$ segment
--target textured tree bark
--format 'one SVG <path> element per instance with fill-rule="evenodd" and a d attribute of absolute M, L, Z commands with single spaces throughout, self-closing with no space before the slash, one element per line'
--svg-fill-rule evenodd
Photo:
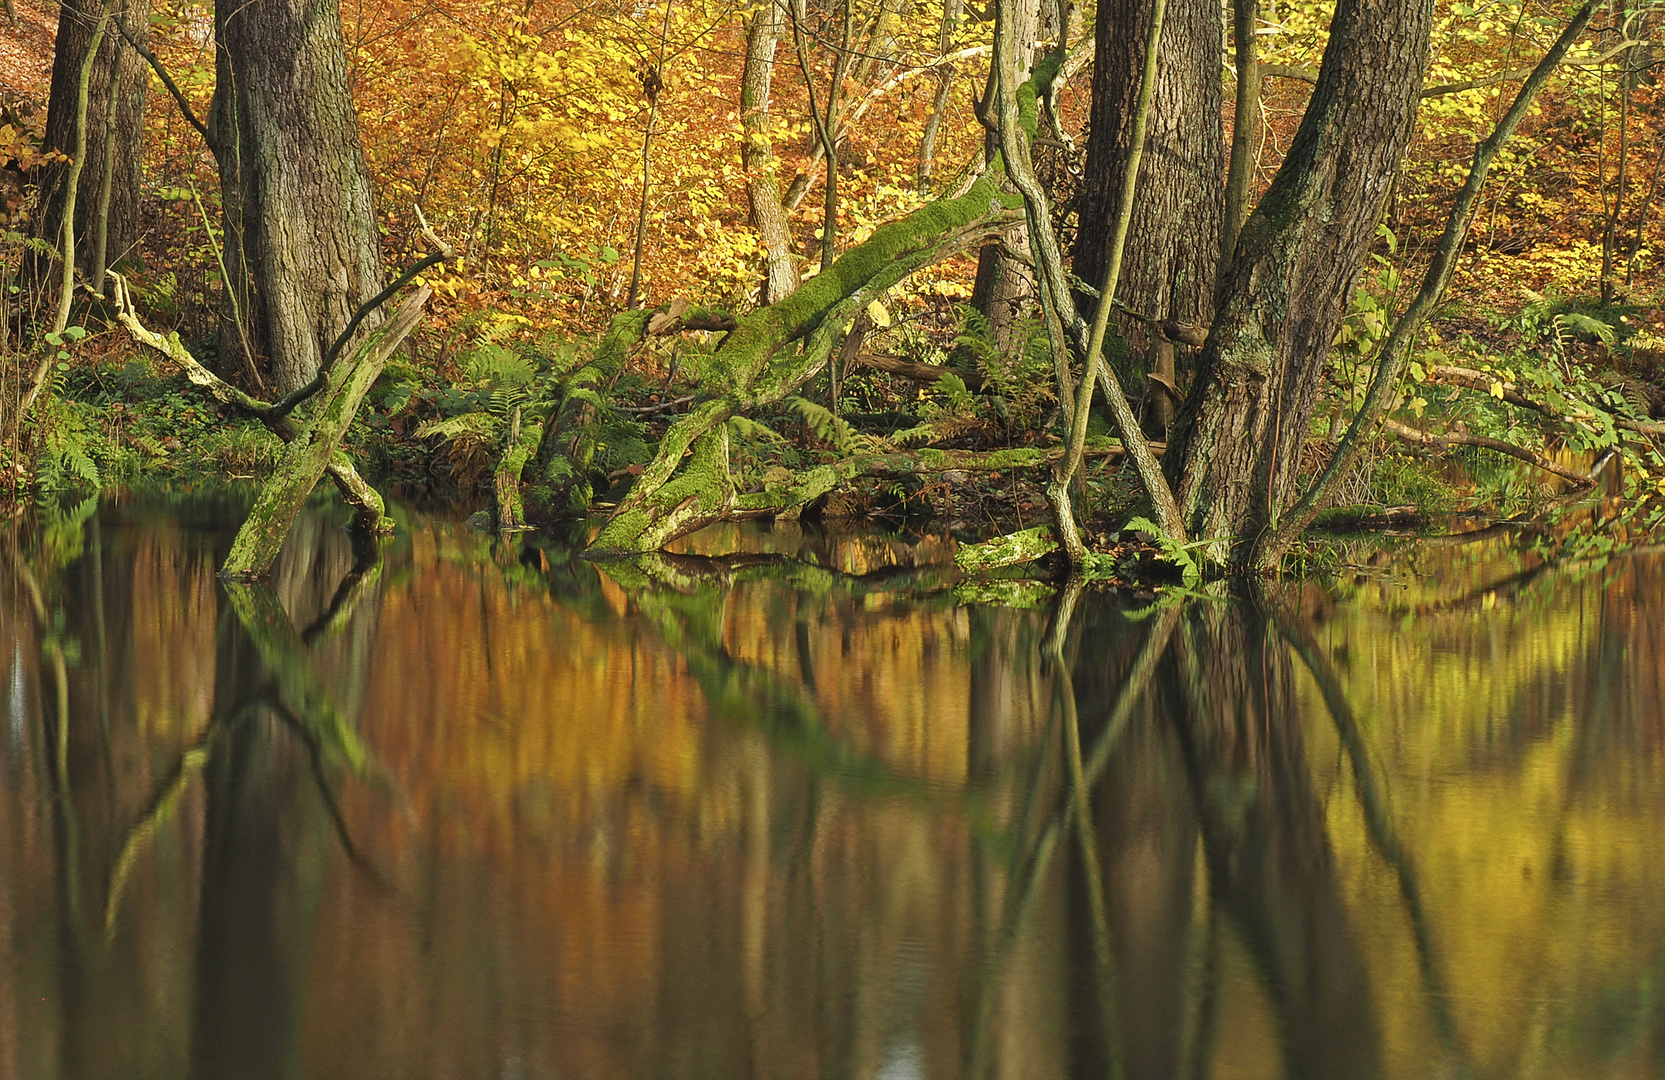
<path fill-rule="evenodd" d="M 241 358 L 250 375 L 286 394 L 316 373 L 320 359 L 361 303 L 380 292 L 383 276 L 371 188 L 350 92 L 338 0 L 216 0 L 217 87 L 209 121 L 220 170 L 225 222 L 226 288 L 233 291 L 255 355 Z M 241 339 L 229 302 L 221 319 L 222 368 L 230 363 L 231 343 Z"/>
<path fill-rule="evenodd" d="M 1316 89 L 1283 166 L 1245 225 L 1237 246 L 1237 259 L 1198 364 L 1198 374 L 1177 420 L 1166 465 L 1191 537 L 1215 539 L 1208 557 L 1221 563 L 1249 556 L 1249 542 L 1276 521 L 1291 492 L 1328 351 L 1353 290 L 1356 272 L 1373 237 L 1383 201 L 1412 130 L 1428 53 L 1431 5 L 1427 0 L 1343 0 L 1337 8 Z"/>
<path fill-rule="evenodd" d="M 1152 318 L 1206 324 L 1211 317 L 1223 213 L 1222 184 L 1225 166 L 1221 78 L 1222 24 L 1220 6 L 1215 0 L 1169 0 L 1161 42 L 1161 60 L 1146 140 L 1147 163 L 1139 182 L 1117 296 L 1126 306 Z M 1145 29 L 1150 23 L 1151 0 L 1101 0 L 1097 13 L 1090 127 L 1079 230 L 1074 253 L 1074 274 L 1095 284 L 1103 273 L 1112 226 L 1119 213 L 1119 190 L 1140 83 Z M 1116 330 L 1138 351 L 1149 346 L 1145 325 L 1117 316 Z"/>
<path fill-rule="evenodd" d="M 103 36 L 89 80 L 87 154 L 80 175 L 75 211 L 76 267 L 85 274 L 91 274 L 101 203 L 104 208 L 105 264 L 113 265 L 136 252 L 141 238 L 140 212 L 142 127 L 148 70 L 144 59 L 111 27 Z M 102 8 L 102 0 L 64 0 L 60 9 L 44 146 L 68 155 L 74 154 L 79 73 Z M 59 162 L 43 170 L 39 201 L 30 232 L 57 247 L 62 233 L 68 162 Z M 149 40 L 149 0 L 136 0 L 112 12 L 141 43 Z M 44 281 L 48 274 L 45 259 L 30 258 L 29 273 L 34 280 Z M 107 199 L 99 198 L 107 172 L 109 178 Z"/>
<path fill-rule="evenodd" d="M 747 50 L 741 90 L 741 113 L 743 136 L 741 153 L 752 225 L 757 230 L 764 254 L 764 272 L 760 300 L 761 305 L 772 304 L 790 295 L 799 285 L 799 275 L 791 240 L 789 216 L 782 200 L 775 159 L 770 143 L 769 122 L 772 74 L 777 48 L 784 24 L 781 9 L 772 3 L 763 5 L 748 19 Z"/>

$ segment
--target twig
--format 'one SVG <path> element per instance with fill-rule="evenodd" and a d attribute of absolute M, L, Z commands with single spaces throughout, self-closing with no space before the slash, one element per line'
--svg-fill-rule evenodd
<path fill-rule="evenodd" d="M 652 414 L 669 410 L 692 402 L 696 395 L 689 394 L 678 398 L 643 406 L 615 406 L 613 411 L 643 415 Z"/>

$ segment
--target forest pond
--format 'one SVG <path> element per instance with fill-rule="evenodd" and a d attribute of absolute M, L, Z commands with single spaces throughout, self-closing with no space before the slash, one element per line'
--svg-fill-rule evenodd
<path fill-rule="evenodd" d="M 1049 611 L 964 602 L 950 589 L 945 538 L 734 529 L 688 541 L 684 555 L 621 569 L 585 564 L 558 538 L 496 539 L 405 509 L 379 563 L 366 564 L 327 508 L 303 515 L 266 586 L 226 586 L 217 579 L 240 509 L 216 496 L 107 501 L 0 533 L 0 648 L 6 660 L 0 753 L 0 1076 L 12 1080 L 334 1080 L 754 1078 L 1655 1077 L 1665 1061 L 1665 555 L 1544 569 L 1506 540 L 1354 550 L 1339 579 L 1161 607 L 1089 593 L 1048 652 Z"/>

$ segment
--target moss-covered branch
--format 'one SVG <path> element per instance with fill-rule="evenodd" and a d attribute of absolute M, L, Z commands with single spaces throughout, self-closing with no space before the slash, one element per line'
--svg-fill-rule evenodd
<path fill-rule="evenodd" d="M 222 404 L 236 409 L 261 422 L 287 444 L 295 439 L 301 428 L 291 415 L 277 415 L 268 403 L 262 402 L 222 379 L 200 363 L 173 331 L 164 336 L 147 329 L 137 317 L 125 277 L 111 269 L 107 274 L 113 284 L 112 292 L 118 319 L 136 341 L 153 349 L 180 365 L 188 380 Z M 345 453 L 337 449 L 325 467 L 345 501 L 356 509 L 355 527 L 373 535 L 391 531 L 382 498 L 357 470 Z"/>
<path fill-rule="evenodd" d="M 896 222 L 886 224 L 785 300 L 742 317 L 715 352 L 711 366 L 718 395 L 699 404 L 674 423 L 630 493 L 589 549 L 593 557 L 620 557 L 654 550 L 670 540 L 730 513 L 736 500 L 727 466 L 727 436 L 717 432 L 733 415 L 781 401 L 823 368 L 847 321 L 871 301 L 917 270 L 983 241 L 1020 217 L 1018 198 L 1000 190 L 995 173 L 980 178 L 962 197 L 933 202 Z"/>
<path fill-rule="evenodd" d="M 389 356 L 419 321 L 431 292 L 424 287 L 356 351 L 351 361 L 332 370 L 308 417 L 300 425 L 235 538 L 222 575 L 243 580 L 260 577 L 269 569 L 302 506 L 336 455 L 339 445 L 363 398 L 378 377 Z"/>

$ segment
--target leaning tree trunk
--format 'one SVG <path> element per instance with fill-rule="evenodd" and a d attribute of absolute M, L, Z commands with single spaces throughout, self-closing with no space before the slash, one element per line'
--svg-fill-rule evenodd
<path fill-rule="evenodd" d="M 86 160 L 79 173 L 74 225 L 76 268 L 83 276 L 93 276 L 96 243 L 102 235 L 105 267 L 136 253 L 141 236 L 140 210 L 142 127 L 148 70 L 144 61 L 112 25 L 103 35 L 88 81 Z M 79 78 L 103 5 L 102 0 L 64 0 L 60 9 L 44 146 L 71 156 L 77 143 L 76 121 Z M 61 240 L 69 163 L 63 160 L 45 168 L 40 188 L 40 202 L 30 226 L 31 234 L 57 247 Z M 136 0 L 112 9 L 111 20 L 119 18 L 139 42 L 149 41 L 149 0 Z M 31 259 L 30 277 L 40 285 L 57 276 L 44 259 Z"/>
<path fill-rule="evenodd" d="M 1221 305 L 1198 363 L 1198 375 L 1178 418 L 1165 464 L 1190 536 L 1216 540 L 1211 559 L 1249 558 L 1252 538 L 1273 526 L 1291 494 L 1328 350 L 1347 308 L 1359 266 L 1374 235 L 1387 189 L 1411 134 L 1427 60 L 1431 12 L 1429 0 L 1340 0 L 1316 88 L 1286 160 L 1240 235 L 1234 268 L 1221 290 Z"/>
<path fill-rule="evenodd" d="M 1162 30 L 1159 67 L 1146 136 L 1146 161 L 1136 193 L 1116 299 L 1149 318 L 1206 326 L 1211 315 L 1223 211 L 1222 186 L 1225 168 L 1221 78 L 1222 27 L 1220 5 L 1212 0 L 1169 0 Z M 1074 273 L 1087 283 L 1102 279 L 1112 227 L 1120 213 L 1120 188 L 1141 81 L 1146 29 L 1150 24 L 1151 0 L 1100 0 L 1097 16 L 1090 127 L 1079 231 L 1074 252 Z M 1113 314 L 1114 325 L 1136 351 L 1150 346 L 1144 325 Z"/>
<path fill-rule="evenodd" d="M 209 123 L 219 163 L 224 210 L 227 295 L 220 330 L 222 368 L 240 367 L 283 394 L 303 385 L 316 373 L 321 358 L 362 302 L 379 293 L 383 278 L 371 187 L 352 102 L 338 0 L 216 0 L 217 86 Z"/>

